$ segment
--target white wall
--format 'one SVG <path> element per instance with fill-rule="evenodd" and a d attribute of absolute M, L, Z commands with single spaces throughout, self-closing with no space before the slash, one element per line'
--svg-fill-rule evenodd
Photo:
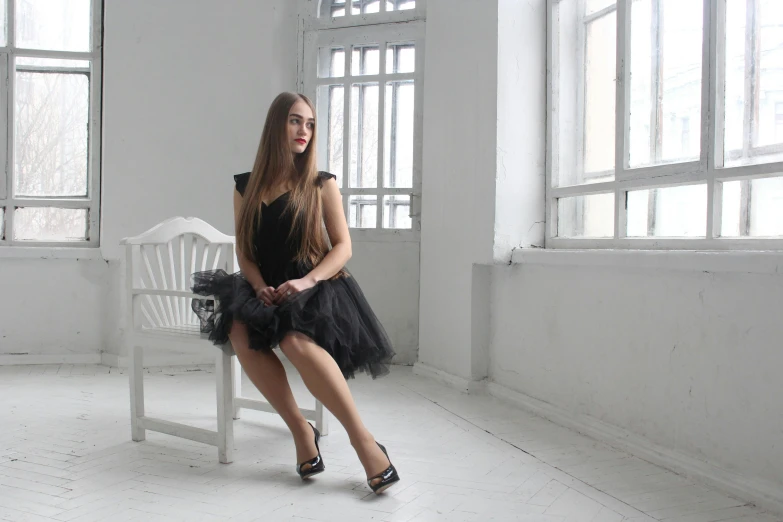
<path fill-rule="evenodd" d="M 421 276 L 419 362 L 468 379 L 481 364 L 474 365 L 471 347 L 471 278 L 473 263 L 492 261 L 495 187 L 495 140 L 497 93 L 497 0 L 477 2 L 470 0 L 427 0 L 426 72 L 424 90 L 424 150 L 423 154 Z M 466 26 L 471 30 L 454 30 Z"/>
<path fill-rule="evenodd" d="M 489 271 L 476 266 L 508 261 L 514 248 L 543 244 L 546 79 L 545 0 L 497 0 L 477 2 L 468 0 L 428 0 L 426 74 L 424 100 L 424 157 L 422 227 L 420 342 L 419 362 L 465 379 L 486 378 L 488 332 Z M 471 29 L 454 31 L 455 26 Z"/>
<path fill-rule="evenodd" d="M 0 261 L 0 287 L 2 291 L 0 302 L 0 364 L 30 362 L 37 359 L 41 362 L 98 362 L 95 358 L 102 348 L 104 331 L 101 311 L 108 280 L 108 268 L 103 260 L 16 258 L 2 257 Z"/>
<path fill-rule="evenodd" d="M 783 491 L 783 413 L 781 409 L 783 354 L 780 343 L 783 338 L 783 261 L 766 269 L 738 261 L 715 270 L 696 260 L 689 268 L 642 266 L 645 254 L 600 267 L 583 264 L 572 254 L 573 266 L 554 266 L 549 262 L 495 268 L 493 275 L 492 330 L 490 380 L 578 416 L 582 414 L 623 429 L 672 452 L 724 469 L 761 490 Z"/>
<path fill-rule="evenodd" d="M 211 0 L 163 2 L 151 0 L 134 1 L 108 0 L 106 6 L 104 54 L 104 201 L 102 250 L 107 260 L 120 258 L 119 239 L 142 232 L 165 218 L 177 215 L 197 215 L 228 234 L 233 227 L 232 208 L 233 174 L 251 169 L 269 103 L 281 91 L 295 89 L 297 60 L 296 13 L 294 2 L 279 0 L 259 2 L 255 0 L 233 1 L 230 8 Z"/>

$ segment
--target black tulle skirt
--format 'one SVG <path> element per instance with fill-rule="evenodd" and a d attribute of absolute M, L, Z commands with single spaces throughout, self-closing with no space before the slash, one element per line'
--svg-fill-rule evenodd
<path fill-rule="evenodd" d="M 202 334 L 218 345 L 227 342 L 234 319 L 247 325 L 250 348 L 270 352 L 288 333 L 297 332 L 304 334 L 329 353 L 337 363 L 346 378 L 352 378 L 357 371 L 367 372 L 374 378 L 388 373 L 388 365 L 394 355 L 388 336 L 353 277 L 346 271 L 346 276 L 319 282 L 314 287 L 293 295 L 279 305 L 267 306 L 257 298 L 252 287 L 240 273 L 230 274 L 222 270 L 196 272 L 193 276 L 193 292 L 199 295 L 216 297 L 218 303 L 213 299 L 193 299 L 192 309 L 200 319 Z"/>

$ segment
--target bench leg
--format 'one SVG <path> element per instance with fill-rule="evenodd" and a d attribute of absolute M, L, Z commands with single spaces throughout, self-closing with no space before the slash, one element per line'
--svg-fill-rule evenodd
<path fill-rule="evenodd" d="M 139 418 L 144 416 L 144 399 L 143 376 L 143 352 L 141 346 L 131 345 L 128 361 L 128 369 L 130 389 L 131 422 L 132 440 L 138 442 L 146 440 L 146 432 L 139 421 Z"/>
<path fill-rule="evenodd" d="M 322 436 L 328 435 L 328 411 L 325 409 L 320 401 L 316 400 L 316 408 L 315 406 L 316 418 L 315 420 L 316 424 L 316 428 L 318 429 Z"/>
<path fill-rule="evenodd" d="M 233 404 L 233 419 L 237 420 L 240 419 L 240 408 L 233 399 L 242 396 L 241 390 L 242 374 L 242 369 L 237 357 L 234 355 L 231 359 L 231 366 L 233 386 L 233 394 L 232 398 Z"/>
<path fill-rule="evenodd" d="M 217 408 L 217 422 L 218 426 L 217 433 L 218 451 L 219 461 L 222 463 L 229 463 L 233 461 L 233 447 L 234 443 L 233 430 L 233 412 L 234 408 L 233 399 L 233 386 L 231 356 L 221 349 L 217 357 L 216 364 Z"/>

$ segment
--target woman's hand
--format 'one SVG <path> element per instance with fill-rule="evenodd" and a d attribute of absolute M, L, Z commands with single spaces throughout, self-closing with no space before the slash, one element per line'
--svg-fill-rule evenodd
<path fill-rule="evenodd" d="M 275 304 L 275 291 L 274 287 L 268 286 L 265 286 L 255 289 L 257 298 L 262 301 L 265 305 L 270 306 Z"/>
<path fill-rule="evenodd" d="M 309 276 L 303 277 L 305 278 L 289 280 L 278 287 L 275 291 L 274 304 L 280 304 L 288 298 L 298 293 L 313 287 L 316 283 L 315 279 Z"/>

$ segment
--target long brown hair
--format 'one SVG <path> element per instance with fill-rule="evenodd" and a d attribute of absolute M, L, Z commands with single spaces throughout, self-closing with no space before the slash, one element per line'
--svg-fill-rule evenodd
<path fill-rule="evenodd" d="M 330 250 L 323 223 L 323 210 L 316 161 L 316 126 L 314 126 L 311 139 L 305 151 L 294 156 L 288 137 L 288 119 L 291 108 L 299 100 L 305 101 L 315 116 L 315 107 L 309 98 L 299 93 L 284 92 L 278 95 L 269 108 L 253 168 L 244 195 L 237 226 L 237 247 L 247 259 L 257 262 L 253 239 L 255 230 L 261 225 L 261 204 L 263 199 L 272 189 L 294 183 L 288 198 L 287 211 L 293 214 L 292 235 L 296 230 L 301 231 L 301 241 L 296 260 L 314 268 Z"/>

